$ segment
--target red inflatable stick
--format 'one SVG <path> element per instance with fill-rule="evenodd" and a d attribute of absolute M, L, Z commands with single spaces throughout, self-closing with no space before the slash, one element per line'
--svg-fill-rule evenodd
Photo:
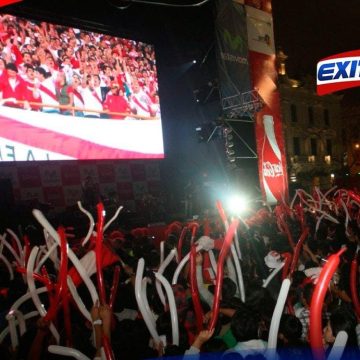
<path fill-rule="evenodd" d="M 285 258 L 285 264 L 282 270 L 282 280 L 284 280 L 288 275 L 290 266 L 292 259 L 292 254 L 288 252 L 280 254 Z"/>
<path fill-rule="evenodd" d="M 305 228 L 302 233 L 298 242 L 296 245 L 292 261 L 290 271 L 290 277 L 293 273 L 297 265 L 302 247 L 304 242 L 308 235 L 309 231 L 309 229 L 307 228 Z"/>
<path fill-rule="evenodd" d="M 182 258 L 182 247 L 184 239 L 188 229 L 186 225 L 182 230 L 179 238 L 177 247 L 178 261 L 180 262 Z"/>
<path fill-rule="evenodd" d="M 358 270 L 358 263 L 356 257 L 352 260 L 351 266 L 350 279 L 350 284 L 351 296 L 354 308 L 358 318 L 360 321 L 360 304 L 358 296 L 357 276 Z"/>
<path fill-rule="evenodd" d="M 330 282 L 340 262 L 340 255 L 346 250 L 346 246 L 337 253 L 332 255 L 328 258 L 327 262 L 324 266 L 319 276 L 318 281 L 315 287 L 310 306 L 310 324 L 309 328 L 310 342 L 313 354 L 315 360 L 324 360 L 325 356 L 322 339 L 323 332 L 322 323 L 322 312 L 324 299 Z"/>
<path fill-rule="evenodd" d="M 27 266 L 27 262 L 30 255 L 31 249 L 31 247 L 28 235 L 24 235 L 23 239 L 24 241 L 24 249 L 25 255 L 24 253 L 25 259 L 25 267 Z"/>
<path fill-rule="evenodd" d="M 67 296 L 67 269 L 68 265 L 67 248 L 67 243 L 65 234 L 65 230 L 63 227 L 59 227 L 58 231 L 60 238 L 60 245 L 61 255 L 60 266 L 56 288 L 55 296 L 51 305 L 44 319 L 51 322 L 55 317 L 59 308 L 59 304 L 61 300 Z M 64 319 L 66 324 L 67 319 Z M 45 268 L 42 269 L 46 270 Z"/>
<path fill-rule="evenodd" d="M 46 277 L 36 273 L 33 273 L 33 276 L 34 280 L 38 281 L 44 284 L 46 287 L 48 291 L 53 291 L 54 287 L 54 286 L 49 279 L 49 278 Z M 27 270 L 24 268 L 22 267 L 18 267 L 15 269 L 18 273 L 25 274 L 27 273 Z"/>
<path fill-rule="evenodd" d="M 105 355 L 107 360 L 115 360 L 115 358 L 110 342 L 109 338 L 105 335 L 104 334 L 102 338 L 102 342 L 104 349 Z"/>
<path fill-rule="evenodd" d="M 67 278 L 68 272 L 68 249 L 67 236 L 65 228 L 61 227 L 57 230 L 60 236 L 60 246 L 61 256 L 60 269 L 59 280 L 60 284 L 59 291 L 59 299 L 61 296 L 64 316 L 64 323 L 66 338 L 66 344 L 68 347 L 72 347 L 72 331 L 70 315 L 69 299 L 68 294 Z"/>
<path fill-rule="evenodd" d="M 196 246 L 194 243 L 191 247 L 190 256 L 190 282 L 191 294 L 194 307 L 195 314 L 197 327 L 197 331 L 200 332 L 203 328 L 203 320 L 204 316 L 200 301 L 198 288 L 197 284 L 196 269 Z"/>
<path fill-rule="evenodd" d="M 111 309 L 113 308 L 117 293 L 118 286 L 120 277 L 120 266 L 116 266 L 115 269 L 113 277 L 113 281 L 110 296 L 109 305 Z"/>
<path fill-rule="evenodd" d="M 350 190 L 349 192 L 348 190 L 348 194 L 351 198 L 352 199 L 356 201 L 356 202 L 360 204 L 360 195 L 355 193 L 355 192 Z"/>
<path fill-rule="evenodd" d="M 97 204 L 97 226 L 96 231 L 97 231 L 95 252 L 96 256 L 97 281 L 100 301 L 102 305 L 106 304 L 106 300 L 105 287 L 103 279 L 102 264 L 102 243 L 103 239 L 104 217 L 104 207 L 101 202 Z"/>
<path fill-rule="evenodd" d="M 208 325 L 208 330 L 213 330 L 215 327 L 218 318 L 220 306 L 220 300 L 222 289 L 223 280 L 224 272 L 224 263 L 229 252 L 230 248 L 232 242 L 237 228 L 239 224 L 239 219 L 234 219 L 228 229 L 219 255 L 217 267 L 216 281 L 213 304 L 212 316 Z"/>
<path fill-rule="evenodd" d="M 188 227 L 191 231 L 191 244 L 193 244 L 195 239 L 196 233 L 199 227 L 199 224 L 196 222 L 191 222 L 187 225 Z"/>
<path fill-rule="evenodd" d="M 228 220 L 222 205 L 221 201 L 217 200 L 216 202 L 216 206 L 220 217 L 223 223 L 223 224 L 227 224 L 228 222 Z"/>
<path fill-rule="evenodd" d="M 210 236 L 211 231 L 209 219 L 206 217 L 204 220 L 203 226 L 204 228 L 204 236 Z"/>

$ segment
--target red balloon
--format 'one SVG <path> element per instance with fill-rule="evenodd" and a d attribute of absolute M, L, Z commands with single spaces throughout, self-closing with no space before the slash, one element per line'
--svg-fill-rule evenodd
<path fill-rule="evenodd" d="M 235 232 L 239 224 L 239 219 L 234 219 L 231 224 L 225 236 L 224 242 L 219 255 L 217 267 L 216 282 L 214 296 L 213 304 L 212 315 L 211 319 L 208 325 L 208 330 L 213 330 L 215 327 L 218 318 L 220 306 L 220 299 L 221 295 L 224 271 L 224 263 L 229 252 L 231 244 L 233 240 Z"/>
<path fill-rule="evenodd" d="M 220 217 L 222 220 L 224 224 L 228 222 L 227 217 L 223 208 L 221 201 L 217 200 L 216 202 L 216 206 L 219 213 Z"/>
<path fill-rule="evenodd" d="M 177 251 L 178 255 L 178 261 L 180 262 L 182 258 L 182 249 L 183 241 L 187 232 L 188 229 L 186 225 L 182 230 L 178 241 Z"/>
<path fill-rule="evenodd" d="M 310 323 L 309 327 L 310 343 L 315 360 L 324 360 L 325 357 L 322 339 L 323 332 L 322 323 L 322 311 L 324 299 L 330 282 L 339 264 L 340 260 L 340 256 L 346 249 L 344 246 L 338 253 L 331 255 L 328 259 L 319 276 L 318 281 L 315 287 L 310 306 Z"/>
<path fill-rule="evenodd" d="M 195 314 L 198 333 L 199 332 L 203 329 L 203 320 L 204 316 L 203 311 L 199 297 L 196 274 L 196 246 L 194 243 L 191 247 L 190 256 L 190 286 L 192 299 L 194 307 Z"/>
<path fill-rule="evenodd" d="M 105 287 L 103 279 L 102 264 L 102 243 L 103 239 L 104 217 L 104 207 L 101 202 L 97 204 L 97 225 L 96 232 L 97 230 L 96 243 L 95 251 L 96 253 L 96 259 L 97 277 L 97 281 L 99 293 L 100 302 L 103 306 L 106 302 Z"/>
<path fill-rule="evenodd" d="M 290 275 L 292 275 L 297 265 L 301 250 L 304 242 L 307 237 L 309 230 L 308 228 L 305 228 L 302 233 L 300 238 L 297 244 L 296 245 L 292 261 L 290 271 Z"/>
<path fill-rule="evenodd" d="M 283 280 L 288 276 L 288 272 L 289 270 L 292 258 L 292 254 L 288 252 L 280 254 L 285 258 L 285 264 L 282 270 L 282 280 Z"/>

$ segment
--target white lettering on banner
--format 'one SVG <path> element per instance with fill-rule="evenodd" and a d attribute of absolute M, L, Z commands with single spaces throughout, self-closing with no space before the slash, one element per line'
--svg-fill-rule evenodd
<path fill-rule="evenodd" d="M 283 168 L 281 163 L 276 164 L 270 163 L 268 160 L 267 162 L 263 162 L 263 175 L 267 177 L 274 177 L 283 176 Z"/>
<path fill-rule="evenodd" d="M 221 57 L 224 61 L 235 62 L 240 63 L 238 64 L 243 64 L 247 65 L 248 63 L 248 59 L 244 57 L 237 56 L 227 53 L 225 53 L 221 52 Z"/>
<path fill-rule="evenodd" d="M 3 138 L 0 137 L 0 162 L 11 161 L 40 161 L 44 160 L 60 159 L 64 160 L 71 159 L 70 157 L 55 153 L 45 150 L 30 146 L 25 145 L 18 142 Z"/>

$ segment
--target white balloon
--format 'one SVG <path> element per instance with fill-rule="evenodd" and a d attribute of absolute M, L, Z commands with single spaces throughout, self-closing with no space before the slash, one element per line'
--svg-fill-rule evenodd
<path fill-rule="evenodd" d="M 277 345 L 277 340 L 278 332 L 280 321 L 283 311 L 288 294 L 291 283 L 290 279 L 287 278 L 283 280 L 282 285 L 280 290 L 275 308 L 273 314 L 270 327 L 268 341 L 268 349 L 276 349 Z"/>
<path fill-rule="evenodd" d="M 177 250 L 176 249 L 172 249 L 165 259 L 160 265 L 158 271 L 158 273 L 163 274 L 163 273 L 168 265 L 169 265 L 173 258 L 177 254 Z M 162 303 L 164 306 L 166 305 L 166 301 L 165 297 L 160 281 L 157 280 L 155 285 L 160 299 Z"/>
<path fill-rule="evenodd" d="M 146 277 L 142 279 L 141 289 L 142 293 L 142 300 L 147 313 L 148 313 L 151 318 L 152 322 L 154 327 L 156 327 L 156 319 L 149 305 L 147 297 L 147 288 L 148 278 Z"/>
<path fill-rule="evenodd" d="M 169 304 L 171 319 L 172 329 L 172 340 L 173 344 L 178 346 L 179 344 L 179 331 L 178 320 L 176 304 L 174 295 L 173 290 L 166 278 L 161 274 L 159 273 L 155 273 L 156 279 L 159 280 L 164 287 L 167 294 L 167 296 Z"/>
<path fill-rule="evenodd" d="M 156 343 L 159 343 L 160 339 L 156 329 L 153 323 L 153 319 L 151 318 L 151 314 L 148 313 L 145 307 L 142 297 L 142 282 L 144 267 L 145 263 L 143 258 L 141 258 L 138 262 L 135 280 L 135 294 L 138 306 L 147 327 L 152 337 Z"/>
<path fill-rule="evenodd" d="M 103 232 L 107 231 L 106 230 L 111 224 L 118 216 L 120 212 L 123 208 L 123 206 L 119 206 L 119 207 L 112 218 L 106 223 L 103 229 Z"/>
<path fill-rule="evenodd" d="M 55 242 L 54 244 L 52 244 L 50 248 L 41 259 L 37 264 L 35 269 L 35 273 L 38 273 L 41 268 L 41 267 L 50 256 L 57 247 L 58 246 Z"/>
<path fill-rule="evenodd" d="M 85 238 L 82 243 L 82 247 L 83 246 L 87 243 L 91 236 L 92 235 L 95 224 L 95 223 L 94 219 L 91 213 L 82 207 L 82 205 L 80 201 L 78 201 L 77 204 L 81 212 L 82 212 L 88 217 L 90 221 L 89 228 L 88 232 Z"/>
<path fill-rule="evenodd" d="M 164 259 L 164 241 L 161 241 L 160 244 L 160 266 L 163 263 Z"/>
<path fill-rule="evenodd" d="M 65 356 L 72 357 L 79 360 L 90 360 L 89 358 L 79 351 L 73 348 L 70 348 L 62 346 L 55 345 L 51 345 L 47 348 L 49 352 L 54 354 L 61 355 Z"/>
<path fill-rule="evenodd" d="M 212 250 L 209 250 L 208 255 L 209 253 L 209 258 L 212 269 L 216 277 L 217 271 L 217 264 L 214 253 Z"/>
<path fill-rule="evenodd" d="M 7 232 L 12 236 L 16 243 L 19 251 L 20 258 L 22 261 L 21 265 L 24 266 L 25 266 L 25 258 L 23 248 L 21 245 L 20 241 L 18 237 L 15 232 L 8 228 L 7 227 Z"/>
<path fill-rule="evenodd" d="M 190 256 L 190 251 L 181 261 L 178 265 L 174 273 L 172 281 L 172 285 L 174 285 L 177 283 L 179 275 L 188 260 L 189 260 Z M 196 252 L 199 252 L 201 249 L 202 251 L 202 245 L 197 245 L 196 248 Z"/>
<path fill-rule="evenodd" d="M 0 334 L 0 344 L 1 344 L 9 333 L 10 331 L 8 325 Z M 27 320 L 34 317 L 39 315 L 38 311 L 33 311 L 25 315 L 24 316 L 24 320 Z M 15 325 L 18 325 L 18 320 L 15 319 Z"/>
<path fill-rule="evenodd" d="M 33 271 L 35 260 L 39 249 L 36 245 L 32 250 L 29 257 L 27 265 L 27 272 L 26 276 L 30 294 L 33 301 L 39 313 L 43 318 L 47 313 L 42 303 L 41 302 L 37 292 L 36 291 L 35 282 L 33 276 Z M 57 345 L 60 341 L 60 336 L 58 332 L 53 323 L 51 323 L 49 327 L 49 328 L 53 335 L 57 343 Z"/>
<path fill-rule="evenodd" d="M 262 287 L 265 288 L 267 287 L 270 282 L 283 267 L 284 267 L 285 263 L 286 262 L 281 262 L 277 267 L 273 269 L 273 270 L 264 282 Z"/>
<path fill-rule="evenodd" d="M 234 245 L 232 242 L 231 247 L 231 251 L 232 255 L 235 265 L 236 272 L 237 274 L 238 286 L 240 293 L 240 297 L 242 302 L 245 302 L 245 290 L 242 273 L 240 262 Z"/>
<path fill-rule="evenodd" d="M 332 348 L 327 360 L 337 360 L 341 359 L 341 357 L 344 351 L 348 339 L 348 335 L 345 331 L 341 330 L 342 331 L 339 331 L 336 337 Z"/>
<path fill-rule="evenodd" d="M 74 253 L 71 248 L 68 248 L 68 256 L 84 282 L 91 296 L 93 304 L 99 299 L 96 288 L 86 272 L 83 267 L 78 258 Z M 32 211 L 34 216 L 45 229 L 53 238 L 60 247 L 60 239 L 58 234 L 44 216 L 41 211 L 35 209 Z"/>
<path fill-rule="evenodd" d="M 21 267 L 22 263 L 22 262 L 20 258 L 13 248 L 8 242 L 5 235 L 4 236 L 0 235 L 0 240 L 8 249 L 15 259 L 19 266 L 20 265 Z"/>

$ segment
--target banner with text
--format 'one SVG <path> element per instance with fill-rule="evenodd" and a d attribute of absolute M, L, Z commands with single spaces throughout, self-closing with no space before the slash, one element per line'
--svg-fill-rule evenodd
<path fill-rule="evenodd" d="M 241 107 L 242 101 L 242 94 L 251 90 L 251 85 L 248 58 L 248 49 L 246 23 L 246 16 L 244 6 L 232 0 L 223 0 L 217 2 L 216 35 L 216 47 L 221 98 L 223 111 L 225 115 L 235 107 Z"/>

